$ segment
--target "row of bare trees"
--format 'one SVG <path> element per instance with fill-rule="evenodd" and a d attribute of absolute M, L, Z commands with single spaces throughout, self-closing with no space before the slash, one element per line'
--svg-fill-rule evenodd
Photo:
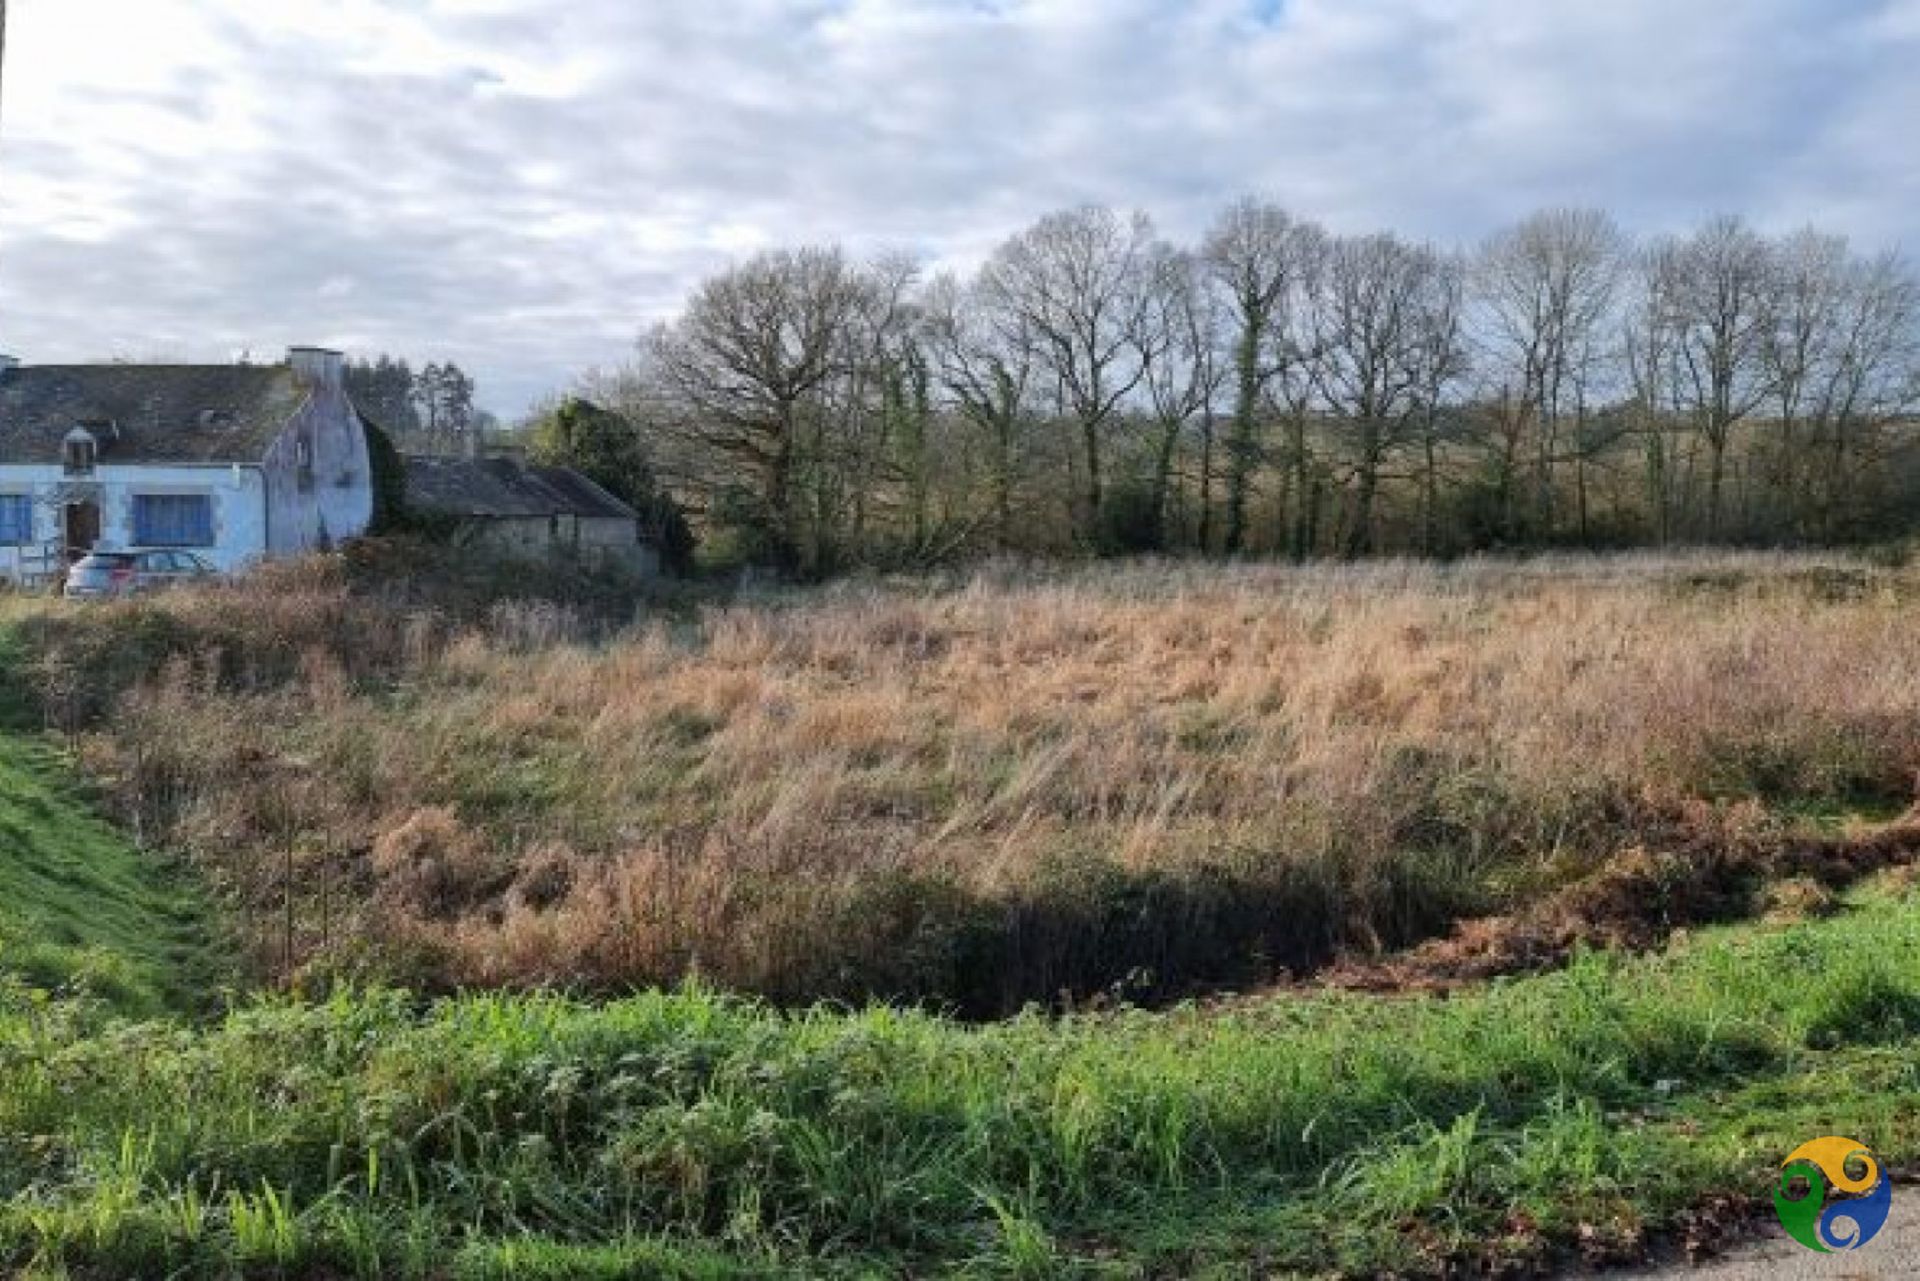
<path fill-rule="evenodd" d="M 1542 211 L 1461 253 L 1384 234 L 1337 236 L 1270 203 L 1245 199 L 1222 212 L 1197 246 L 1169 242 L 1146 216 L 1091 206 L 1052 213 L 1005 241 L 972 276 L 926 275 L 902 257 L 859 263 L 834 248 L 765 252 L 703 283 L 678 318 L 647 335 L 636 363 L 590 388 L 639 422 L 665 476 L 713 537 L 738 555 L 813 574 L 857 562 L 912 562 L 986 549 L 1337 553 L 1728 539 L 1779 542 L 1879 537 L 1905 519 L 1920 491 L 1910 413 L 1920 389 L 1920 285 L 1898 257 L 1857 255 L 1842 239 L 1810 230 L 1772 239 L 1729 217 L 1684 235 L 1638 244 L 1600 211 Z"/>

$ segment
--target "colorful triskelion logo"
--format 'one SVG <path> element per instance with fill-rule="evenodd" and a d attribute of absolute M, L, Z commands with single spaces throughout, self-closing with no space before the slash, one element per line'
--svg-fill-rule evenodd
<path fill-rule="evenodd" d="M 1891 1207 L 1891 1185 L 1883 1164 L 1863 1145 L 1848 1138 L 1829 1136 L 1812 1140 L 1795 1149 L 1783 1162 L 1774 1201 L 1782 1227 L 1799 1243 L 1818 1252 L 1852 1251 L 1866 1245 L 1884 1226 Z"/>

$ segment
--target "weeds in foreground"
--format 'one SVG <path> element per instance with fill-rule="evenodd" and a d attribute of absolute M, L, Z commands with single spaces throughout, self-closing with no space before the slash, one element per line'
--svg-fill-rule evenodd
<path fill-rule="evenodd" d="M 1896 1162 L 1920 1156 L 1920 906 L 1910 890 L 1854 894 L 1843 913 L 1811 924 L 1737 927 L 1692 937 L 1663 957 L 1580 956 L 1569 969 L 1439 1001 L 1327 996 L 969 1026 L 883 1008 L 786 1014 L 695 988 L 595 1006 L 545 996 L 473 996 L 422 1006 L 398 993 L 341 994 L 321 1004 L 263 1003 L 203 1030 L 111 1022 L 6 996 L 0 1039 L 0 1264 L 144 1274 L 162 1270 L 481 1276 L 944 1274 L 1003 1276 L 1192 1274 L 1218 1268 L 1424 1275 L 1451 1267 L 1635 1257 L 1654 1239 L 1677 1240 L 1710 1195 L 1757 1204 L 1782 1153 L 1812 1133 L 1847 1132 Z"/>

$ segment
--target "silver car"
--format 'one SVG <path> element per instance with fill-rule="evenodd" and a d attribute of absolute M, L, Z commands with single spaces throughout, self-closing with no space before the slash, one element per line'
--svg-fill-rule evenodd
<path fill-rule="evenodd" d="M 65 579 L 64 594 L 70 598 L 107 598 L 154 590 L 165 586 L 213 577 L 216 572 L 207 562 L 190 552 L 164 549 L 130 551 L 93 551 L 84 556 L 72 566 Z"/>

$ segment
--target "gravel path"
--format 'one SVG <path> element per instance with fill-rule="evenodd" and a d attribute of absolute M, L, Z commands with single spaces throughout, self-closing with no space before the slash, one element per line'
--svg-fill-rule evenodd
<path fill-rule="evenodd" d="M 1895 1278 L 1920 1278 L 1920 1185 L 1896 1185 L 1890 1219 L 1870 1243 L 1857 1253 L 1821 1255 L 1808 1251 L 1774 1227 L 1764 1239 L 1738 1248 L 1699 1266 L 1678 1265 L 1612 1274 L 1619 1281 L 1751 1281 L 1806 1278 L 1810 1281 L 1878 1281 Z"/>

